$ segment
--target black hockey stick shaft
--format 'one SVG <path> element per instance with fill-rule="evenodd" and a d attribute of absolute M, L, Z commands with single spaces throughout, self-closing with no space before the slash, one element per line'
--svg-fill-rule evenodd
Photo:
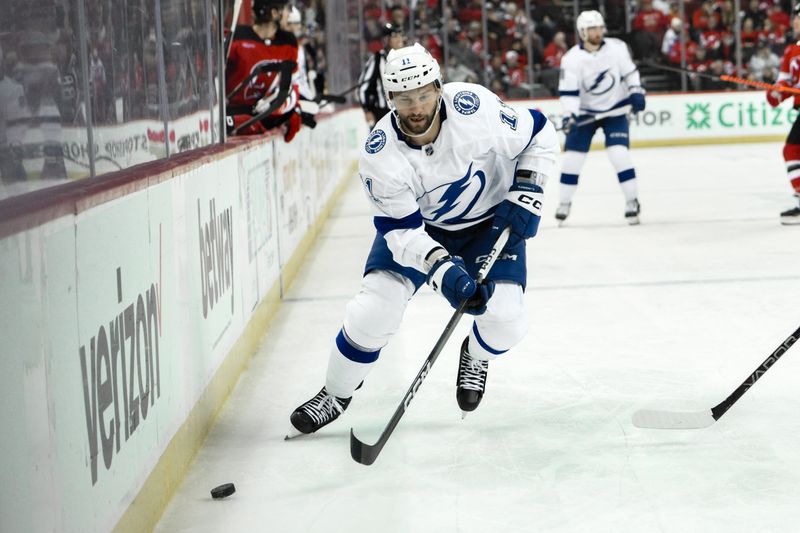
<path fill-rule="evenodd" d="M 569 129 L 585 126 L 593 123 L 613 115 L 610 114 L 617 111 L 621 109 L 629 108 L 631 105 L 627 104 L 611 111 L 600 113 L 589 118 L 575 123 L 569 126 Z M 557 132 L 566 130 L 567 128 L 562 127 L 556 128 Z"/>
<path fill-rule="evenodd" d="M 721 417 L 768 371 L 800 337 L 800 327 L 799 327 L 777 347 L 747 379 L 743 382 L 723 401 L 711 409 L 712 416 L 716 421 Z"/>
<path fill-rule="evenodd" d="M 364 443 L 357 438 L 351 427 L 350 440 L 351 457 L 357 462 L 364 465 L 369 465 L 373 464 L 401 419 L 430 370 L 446 344 L 464 313 L 465 300 L 453 314 L 432 350 L 406 393 L 402 402 L 396 409 L 392 417 L 376 443 L 371 445 Z M 510 234 L 510 228 L 505 228 L 495 243 L 486 260 L 480 268 L 476 281 L 482 283 L 505 245 Z"/>

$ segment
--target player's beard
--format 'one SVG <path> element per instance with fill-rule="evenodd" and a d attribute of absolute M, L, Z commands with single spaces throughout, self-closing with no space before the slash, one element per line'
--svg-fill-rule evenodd
<path fill-rule="evenodd" d="M 414 135 L 420 135 L 425 133 L 430 127 L 435 118 L 438 107 L 437 105 L 428 116 L 420 114 L 409 115 L 408 117 L 400 117 L 400 120 L 403 130 L 408 133 Z M 425 121 L 411 121 L 412 118 L 417 119 L 421 118 L 425 116 Z"/>

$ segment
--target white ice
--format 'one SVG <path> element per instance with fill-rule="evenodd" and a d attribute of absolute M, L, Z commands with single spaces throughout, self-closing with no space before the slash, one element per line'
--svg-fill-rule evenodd
<path fill-rule="evenodd" d="M 356 178 L 342 199 L 183 482 L 158 525 L 157 532 L 411 532 L 786 532 L 800 529 L 800 346 L 795 346 L 718 422 L 707 429 L 675 431 L 637 429 L 630 415 L 639 408 L 701 410 L 719 403 L 800 325 L 800 226 L 780 226 L 777 214 L 793 205 L 778 142 L 761 144 L 637 149 L 632 152 L 639 178 L 642 225 L 629 228 L 623 218 L 624 200 L 604 151 L 590 152 L 567 224 L 558 229 L 552 216 L 558 201 L 558 177 L 549 182 L 541 231 L 528 247 L 530 331 L 523 343 L 490 366 L 486 395 L 479 409 L 462 421 L 454 396 L 458 346 L 471 322 L 464 319 L 375 464 L 369 467 L 354 463 L 349 454 L 349 428 L 368 444 L 376 440 L 452 313 L 443 299 L 425 288 L 411 302 L 402 327 L 341 419 L 312 436 L 284 442 L 290 412 L 322 387 L 330 346 L 338 331 L 345 303 L 359 288 L 361 269 L 374 234 L 367 201 Z M 209 489 L 225 482 L 234 482 L 238 492 L 226 500 L 211 500 Z"/>

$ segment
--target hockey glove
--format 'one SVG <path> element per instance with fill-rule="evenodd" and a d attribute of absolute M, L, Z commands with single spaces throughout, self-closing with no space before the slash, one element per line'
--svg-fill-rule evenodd
<path fill-rule="evenodd" d="M 544 194 L 543 190 L 540 186 L 533 183 L 518 182 L 512 185 L 504 200 L 499 205 L 495 213 L 492 225 L 493 238 L 497 238 L 505 227 L 511 227 L 511 233 L 506 246 L 512 248 L 524 240 L 535 236 L 538 230 Z"/>
<path fill-rule="evenodd" d="M 642 92 L 632 92 L 629 96 L 631 107 L 632 112 L 635 114 L 645 110 L 646 105 L 645 98 L 645 94 Z"/>
<path fill-rule="evenodd" d="M 571 114 L 562 118 L 562 124 L 560 130 L 564 132 L 565 135 L 569 135 L 569 134 L 575 126 L 577 122 L 577 118 L 575 114 Z"/>
<path fill-rule="evenodd" d="M 478 285 L 466 270 L 463 258 L 446 256 L 438 260 L 431 268 L 427 277 L 427 282 L 434 291 L 444 296 L 455 310 L 466 300 L 467 304 L 463 311 L 472 315 L 480 315 L 485 312 L 488 301 L 494 290 L 494 282 L 488 281 Z"/>
<path fill-rule="evenodd" d="M 771 107 L 778 107 L 782 101 L 786 99 L 789 95 L 789 93 L 781 91 L 775 90 L 768 90 L 767 93 L 767 101 Z M 786 82 L 778 82 L 777 85 L 783 86 L 787 86 Z"/>

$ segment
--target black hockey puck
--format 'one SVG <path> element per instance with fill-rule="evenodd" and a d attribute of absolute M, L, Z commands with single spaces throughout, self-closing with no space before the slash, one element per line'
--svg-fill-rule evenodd
<path fill-rule="evenodd" d="M 211 490 L 211 494 L 212 498 L 217 499 L 221 499 L 229 496 L 235 493 L 235 487 L 233 483 L 226 483 L 216 487 Z"/>

